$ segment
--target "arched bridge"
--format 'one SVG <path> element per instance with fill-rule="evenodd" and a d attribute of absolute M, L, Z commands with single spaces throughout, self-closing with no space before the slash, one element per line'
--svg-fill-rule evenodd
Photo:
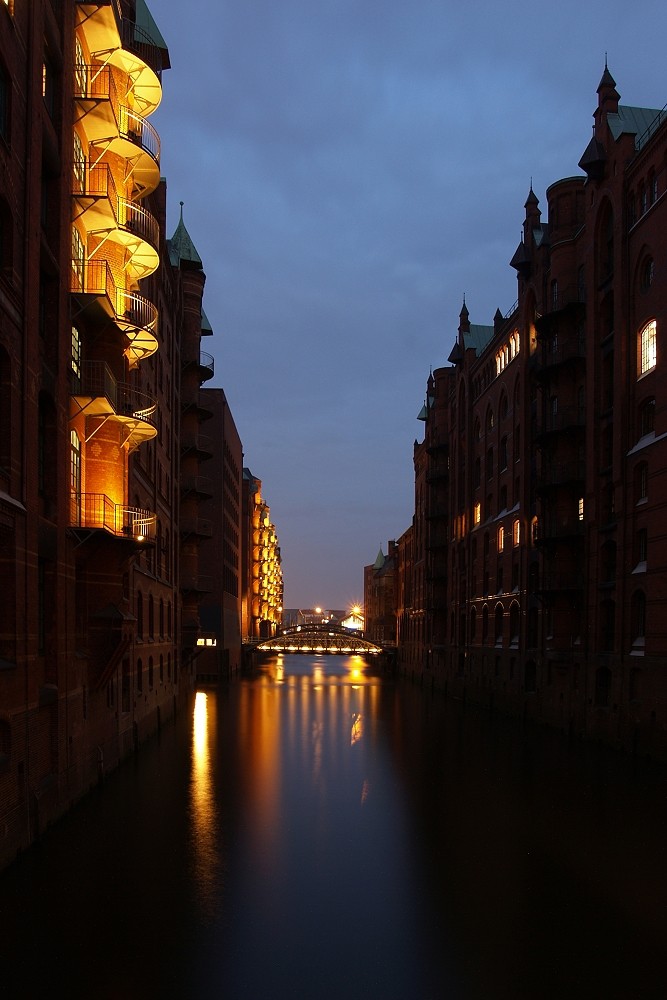
<path fill-rule="evenodd" d="M 378 654 L 384 652 L 383 647 L 364 638 L 358 633 L 331 623 L 295 625 L 284 630 L 279 635 L 266 639 L 260 639 L 254 644 L 254 648 L 260 651 L 275 651 L 287 653 L 311 652 L 333 654 Z"/>

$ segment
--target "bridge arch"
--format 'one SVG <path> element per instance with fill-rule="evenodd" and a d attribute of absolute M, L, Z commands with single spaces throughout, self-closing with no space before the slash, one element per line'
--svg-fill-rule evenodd
<path fill-rule="evenodd" d="M 346 655 L 357 654 L 378 654 L 384 652 L 382 647 L 362 637 L 359 633 L 330 623 L 291 626 L 279 634 L 268 639 L 258 641 L 255 648 L 260 651 L 271 651 L 287 653 L 321 653 Z"/>

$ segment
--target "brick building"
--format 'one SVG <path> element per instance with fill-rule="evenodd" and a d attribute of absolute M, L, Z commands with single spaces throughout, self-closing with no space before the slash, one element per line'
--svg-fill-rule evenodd
<path fill-rule="evenodd" d="M 199 607 L 203 649 L 197 659 L 197 674 L 200 678 L 217 679 L 226 677 L 239 670 L 241 663 L 242 552 L 243 522 L 242 492 L 243 456 L 242 444 L 223 389 L 219 388 L 200 389 L 200 407 L 212 417 L 207 423 L 207 430 L 214 440 L 213 457 L 206 465 L 206 477 L 200 477 L 196 485 L 203 500 L 201 507 L 205 530 L 210 533 L 211 541 L 200 554 L 200 566 L 211 582 L 210 591 L 201 597 Z"/>
<path fill-rule="evenodd" d="M 167 48 L 143 0 L 90 1 L 0 3 L 0 569 L 3 581 L 0 605 L 0 867 L 189 698 L 193 683 L 200 597 L 206 589 L 199 570 L 200 533 L 185 529 L 197 523 L 200 494 L 189 489 L 211 451 L 199 428 L 205 415 L 197 404 L 200 384 L 213 373 L 199 347 L 207 326 L 201 309 L 205 275 L 182 221 L 170 241 L 165 239 L 166 189 L 160 178 L 159 137 L 148 120 L 162 98 L 162 72 L 169 65 Z"/>
<path fill-rule="evenodd" d="M 378 643 L 395 643 L 397 631 L 396 609 L 397 603 L 396 591 L 398 556 L 399 549 L 395 541 L 389 540 L 386 555 L 380 549 L 374 563 L 364 567 L 364 637 Z"/>
<path fill-rule="evenodd" d="M 667 556 L 663 510 L 667 497 L 667 366 L 661 344 L 667 318 L 667 113 L 622 105 L 613 79 L 606 66 L 598 90 L 593 137 L 578 162 L 583 174 L 556 181 L 546 192 L 547 220 L 532 189 L 525 204 L 522 239 L 510 264 L 517 271 L 518 303 L 506 317 L 497 311 L 491 326 L 474 326 L 464 303 L 449 364 L 428 376 L 423 441 L 415 446 L 415 513 L 412 527 L 401 544 L 410 565 L 400 572 L 400 664 L 452 693 L 547 722 L 567 730 L 659 756 L 667 755 L 667 633 L 663 627 Z"/>

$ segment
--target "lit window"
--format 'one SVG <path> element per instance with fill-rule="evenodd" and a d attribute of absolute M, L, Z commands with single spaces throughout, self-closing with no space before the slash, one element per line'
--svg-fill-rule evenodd
<path fill-rule="evenodd" d="M 477 525 L 481 522 L 481 503 L 477 502 L 474 506 L 474 524 Z"/>
<path fill-rule="evenodd" d="M 74 326 L 72 326 L 71 353 L 71 368 L 73 373 L 77 379 L 81 377 L 81 341 L 78 329 Z"/>
<path fill-rule="evenodd" d="M 520 543 L 520 519 L 515 519 L 513 523 L 513 544 L 516 548 Z"/>
<path fill-rule="evenodd" d="M 640 376 L 645 374 L 656 366 L 656 321 L 652 320 L 644 326 L 639 335 L 640 347 Z"/>
<path fill-rule="evenodd" d="M 498 551 L 502 551 L 504 548 L 504 542 L 505 536 L 504 527 L 500 526 L 498 530 Z"/>
<path fill-rule="evenodd" d="M 578 501 L 578 520 L 583 522 L 584 518 L 584 500 L 582 496 Z"/>

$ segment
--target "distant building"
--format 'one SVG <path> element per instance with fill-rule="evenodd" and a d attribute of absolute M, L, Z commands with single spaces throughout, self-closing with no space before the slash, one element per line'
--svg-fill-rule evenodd
<path fill-rule="evenodd" d="M 397 634 L 397 614 L 396 591 L 398 556 L 398 548 L 395 541 L 389 541 L 387 556 L 380 549 L 374 564 L 364 567 L 364 585 L 365 637 L 373 642 L 382 643 L 395 643 Z"/>
<path fill-rule="evenodd" d="M 667 757 L 667 634 L 662 624 L 667 583 L 667 546 L 663 509 L 667 496 L 667 364 L 663 348 L 667 326 L 667 277 L 661 263 L 667 256 L 667 116 L 664 111 L 622 105 L 613 78 L 605 66 L 594 116 L 594 133 L 579 162 L 584 174 L 559 180 L 548 188 L 546 222 L 532 188 L 526 200 L 522 239 L 511 262 L 518 279 L 518 302 L 506 316 L 497 311 L 491 326 L 474 326 L 464 303 L 449 366 L 436 369 L 427 380 L 423 442 L 415 446 L 415 513 L 413 525 L 399 543 L 399 663 L 452 693 L 640 752 Z"/>
<path fill-rule="evenodd" d="M 206 467 L 206 475 L 195 484 L 202 499 L 200 506 L 206 532 L 210 532 L 211 541 L 200 554 L 200 565 L 211 581 L 210 591 L 201 596 L 199 604 L 200 632 L 199 638 L 200 652 L 197 658 L 197 676 L 209 680 L 225 678 L 241 667 L 242 549 L 243 527 L 242 491 L 243 454 L 241 441 L 223 389 L 219 388 L 200 389 L 199 405 L 210 417 L 205 426 L 213 441 L 213 455 Z"/>
<path fill-rule="evenodd" d="M 242 572 L 242 627 L 244 639 L 268 638 L 275 635 L 282 621 L 283 605 L 283 586 L 280 548 L 275 526 L 271 521 L 269 506 L 263 498 L 261 480 L 254 477 L 248 468 L 244 468 L 242 484 L 243 509 Z"/>

